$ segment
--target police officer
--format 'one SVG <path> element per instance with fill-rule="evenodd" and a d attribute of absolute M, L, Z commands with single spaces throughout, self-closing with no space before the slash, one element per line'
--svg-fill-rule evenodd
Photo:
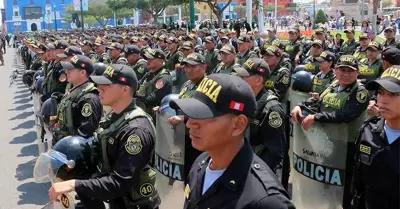
<path fill-rule="evenodd" d="M 267 32 L 268 39 L 267 37 L 267 39 L 263 39 L 262 44 L 263 47 L 265 45 L 267 48 L 270 45 L 272 45 L 272 42 L 276 40 L 278 40 L 278 38 L 276 36 L 276 29 L 272 28 L 271 28 L 267 29 L 268 34 Z"/>
<path fill-rule="evenodd" d="M 111 58 L 111 64 L 115 64 L 121 56 L 121 54 L 123 47 L 120 43 L 116 42 L 112 43 L 111 44 L 111 45 L 106 48 L 109 50 L 110 60 Z"/>
<path fill-rule="evenodd" d="M 355 129 L 356 131 L 365 119 L 365 115 L 369 100 L 368 92 L 362 84 L 357 81 L 358 71 L 358 63 L 356 58 L 351 55 L 343 55 L 339 59 L 335 69 L 335 72 L 337 80 L 334 82 L 326 89 L 322 93 L 318 98 L 312 97 L 307 101 L 298 106 L 294 107 L 291 113 L 293 123 L 301 123 L 302 128 L 307 131 L 317 122 L 320 123 L 349 123 L 348 136 L 356 136 Z M 349 208 L 351 200 L 350 189 L 353 162 L 355 149 L 353 139 L 352 137 L 347 143 L 346 166 L 343 200 L 343 208 Z"/>
<path fill-rule="evenodd" d="M 359 43 L 357 42 L 356 41 L 354 37 L 355 30 L 353 28 L 349 28 L 343 31 L 345 32 L 347 39 L 348 40 L 344 42 L 341 47 L 339 53 L 341 55 L 350 55 L 354 54 L 356 48 L 358 47 Z"/>
<path fill-rule="evenodd" d="M 380 117 L 374 117 L 368 120 L 362 125 L 356 140 L 356 146 L 355 163 L 352 186 L 354 198 L 353 199 L 353 208 L 360 209 L 400 208 L 399 195 L 400 197 L 400 173 L 400 133 L 399 119 L 400 113 L 399 107 L 400 103 L 400 68 L 396 65 L 386 70 L 378 80 L 367 83 L 367 89 L 373 91 L 378 91 L 377 103 L 379 108 Z"/>
<path fill-rule="evenodd" d="M 185 73 L 188 78 L 188 81 L 184 83 L 179 94 L 179 98 L 182 99 L 187 98 L 191 98 L 195 93 L 197 88 L 205 76 L 206 74 L 206 69 L 205 58 L 201 54 L 197 53 L 192 53 L 185 58 L 182 62 L 184 66 Z M 193 148 L 189 134 L 188 128 L 185 133 L 185 156 L 184 173 L 185 177 L 184 179 L 187 184 L 187 178 L 186 178 L 189 173 L 191 167 L 196 158 L 201 154 L 201 152 Z M 167 120 L 172 124 L 177 124 L 186 121 L 183 115 L 178 115 L 176 116 L 172 116 Z"/>
<path fill-rule="evenodd" d="M 78 55 L 83 55 L 83 54 L 82 50 L 78 47 L 74 46 L 70 46 L 66 48 L 63 53 L 56 54 L 58 55 L 56 56 L 62 60 L 60 61 L 69 61 L 73 56 Z"/>
<path fill-rule="evenodd" d="M 188 178 L 189 182 L 184 189 L 185 198 L 184 209 L 206 208 L 295 208 L 290 202 L 286 193 L 273 173 L 263 161 L 254 154 L 250 145 L 244 137 L 249 119 L 253 117 L 256 109 L 256 103 L 254 95 L 249 85 L 239 77 L 225 74 L 212 74 L 202 80 L 192 98 L 172 100 L 170 106 L 183 112 L 188 118 L 186 125 L 190 130 L 190 136 L 193 147 L 205 152 L 198 157 L 193 165 Z"/>
<path fill-rule="evenodd" d="M 211 36 L 207 36 L 204 40 L 204 45 L 206 50 L 205 52 L 205 56 L 207 67 L 207 74 L 211 74 L 212 72 L 215 68 L 220 62 L 219 51 L 220 50 L 216 49 L 216 40 Z"/>
<path fill-rule="evenodd" d="M 166 57 L 165 65 L 164 65 L 167 69 L 167 70 L 171 71 L 175 70 L 175 66 L 180 63 L 183 59 L 183 53 L 179 50 L 178 49 L 178 39 L 175 37 L 169 37 L 166 41 L 167 46 L 166 47 L 167 50 Z"/>
<path fill-rule="evenodd" d="M 250 58 L 244 63 L 243 67 L 234 67 L 234 72 L 249 84 L 256 98 L 257 105 L 256 109 L 255 116 L 250 126 L 250 134 L 249 139 L 255 153 L 280 177 L 283 160 L 286 150 L 287 145 L 286 126 L 285 122 L 286 118 L 282 105 L 272 91 L 269 91 L 264 88 L 264 84 L 270 75 L 269 65 L 261 58 Z"/>
<path fill-rule="evenodd" d="M 96 54 L 96 55 L 91 57 L 92 62 L 94 63 L 98 62 L 102 62 L 105 64 L 110 64 L 111 62 L 109 55 L 105 52 L 105 45 L 104 41 L 100 38 L 97 38 L 94 43 L 94 50 Z"/>
<path fill-rule="evenodd" d="M 58 105 L 57 116 L 57 120 L 54 126 L 54 138 L 55 142 L 66 136 L 77 135 L 84 137 L 84 138 L 91 137 L 98 126 L 102 115 L 102 106 L 99 99 L 97 90 L 93 83 L 89 82 L 89 77 L 93 71 L 93 64 L 88 57 L 81 55 L 74 55 L 69 62 L 61 62 L 63 69 L 65 69 L 69 83 L 73 85 L 73 88 L 65 94 Z"/>
<path fill-rule="evenodd" d="M 333 54 L 329 51 L 323 51 L 320 56 L 315 58 L 315 59 L 318 63 L 320 73 L 319 71 L 313 78 L 312 81 L 312 88 L 311 86 L 312 95 L 316 96 L 322 93 L 335 79 L 335 75 L 333 71 L 334 62 L 335 62 L 334 58 L 334 54 Z"/>
<path fill-rule="evenodd" d="M 221 61 L 216 68 L 215 68 L 213 73 L 221 73 L 228 74 L 232 73 L 234 67 L 236 63 L 235 62 L 236 52 L 234 47 L 230 44 L 226 44 L 226 45 L 222 47 L 219 51 Z"/>
<path fill-rule="evenodd" d="M 254 52 L 250 50 L 250 47 L 249 42 L 251 41 L 249 36 L 247 35 L 241 35 L 237 40 L 238 48 L 238 52 L 236 62 L 238 64 L 243 65 L 245 61 L 249 58 L 258 57 L 258 55 Z"/>
<path fill-rule="evenodd" d="M 303 46 L 300 40 L 299 41 L 298 30 L 295 28 L 290 28 L 288 33 L 289 35 L 289 42 L 286 46 L 285 48 L 285 52 L 289 54 L 290 61 L 291 59 L 293 63 L 291 64 L 294 66 L 300 63 L 300 59 L 302 54 L 303 54 Z"/>
<path fill-rule="evenodd" d="M 140 53 L 140 49 L 135 45 L 126 45 L 125 48 L 125 56 L 127 60 L 128 64 L 127 65 L 131 67 L 132 67 L 136 74 L 139 81 L 147 72 L 147 62 L 146 60 L 141 58 Z"/>
<path fill-rule="evenodd" d="M 316 62 L 315 58 L 320 56 L 321 54 L 324 50 L 323 46 L 323 42 L 320 40 L 314 40 L 311 44 L 311 48 L 309 52 L 309 56 L 304 60 L 304 66 L 307 71 L 315 75 L 316 74 L 319 72 L 318 66 L 318 62 Z"/>
<path fill-rule="evenodd" d="M 270 70 L 271 68 L 271 74 L 270 76 L 264 84 L 266 89 L 273 91 L 278 95 L 279 101 L 283 101 L 285 99 L 288 88 L 289 90 L 290 84 L 291 74 L 290 70 L 284 67 L 281 67 L 279 63 L 280 62 L 282 61 L 282 55 L 278 47 L 272 45 L 261 51 L 264 60 L 268 63 L 269 67 Z"/>
<path fill-rule="evenodd" d="M 95 54 L 96 53 L 92 50 L 93 46 L 93 43 L 90 41 L 88 40 L 84 40 L 78 44 L 80 45 L 82 52 L 83 50 L 84 55 L 90 58 L 91 59 Z"/>
<path fill-rule="evenodd" d="M 355 57 L 360 61 L 361 60 L 365 58 L 367 58 L 367 48 L 369 45 L 370 41 L 368 37 L 368 34 L 364 33 L 359 35 L 359 45 L 356 49 L 353 55 Z"/>
<path fill-rule="evenodd" d="M 357 79 L 360 79 L 363 84 L 365 84 L 370 81 L 376 79 L 380 76 L 383 71 L 382 60 L 377 58 L 381 52 L 382 48 L 381 44 L 374 41 L 368 45 L 366 49 L 367 53 L 366 58 L 360 60 L 359 66 L 359 70 L 360 74 Z"/>
<path fill-rule="evenodd" d="M 391 26 L 387 27 L 386 27 L 384 31 L 385 41 L 383 43 L 383 47 L 384 49 L 390 47 L 396 47 L 398 46 L 398 42 L 395 37 L 396 36 L 395 29 Z"/>
<path fill-rule="evenodd" d="M 143 110 L 137 107 L 133 98 L 138 86 L 138 81 L 134 72 L 129 66 L 118 64 L 109 65 L 102 76 L 91 76 L 91 78 L 98 86 L 100 94 L 101 104 L 112 107 L 112 114 L 107 116 L 101 123 L 96 138 L 100 142 L 102 175 L 94 179 L 82 180 L 72 180 L 53 184 L 49 191 L 49 196 L 52 201 L 60 194 L 71 191 L 77 192 L 86 208 L 105 209 L 103 201 L 109 200 L 111 209 L 129 209 L 133 208 L 148 209 L 152 209 L 157 207 L 160 201 L 154 186 L 155 179 L 155 171 L 149 165 L 154 150 L 155 142 L 155 131 L 152 120 Z"/>
<path fill-rule="evenodd" d="M 153 108 L 160 105 L 161 100 L 167 95 L 172 92 L 172 80 L 170 75 L 168 71 L 163 67 L 163 63 L 165 58 L 165 54 L 162 50 L 158 49 L 150 49 L 142 56 L 147 60 L 148 64 L 148 71 L 143 77 L 140 81 L 140 86 L 136 93 L 137 98 L 137 102 L 138 106 L 142 108 L 149 114 L 153 116 Z"/>

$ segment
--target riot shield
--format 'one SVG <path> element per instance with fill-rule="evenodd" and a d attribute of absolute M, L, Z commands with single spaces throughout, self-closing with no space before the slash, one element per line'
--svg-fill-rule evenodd
<path fill-rule="evenodd" d="M 156 186 L 162 201 L 160 208 L 168 207 L 169 208 L 182 208 L 184 201 L 184 184 L 183 180 L 184 176 L 185 142 L 185 124 L 183 123 L 176 125 L 171 125 L 168 121 L 168 116 L 157 113 L 156 118 L 156 133 L 155 160 L 155 167 L 157 171 L 156 182 Z"/>
<path fill-rule="evenodd" d="M 312 128 L 307 131 L 303 130 L 300 124 L 294 124 L 293 158 L 292 187 L 292 200 L 298 209 L 337 209 L 342 208 L 344 190 L 346 165 L 346 161 L 348 149 L 348 144 L 353 141 L 354 134 L 356 131 L 351 124 L 343 123 L 338 124 L 320 123 L 316 123 Z"/>
<path fill-rule="evenodd" d="M 34 92 L 33 94 L 32 92 L 33 108 L 35 120 L 35 129 L 37 137 L 36 139 L 38 146 L 39 153 L 47 152 L 46 151 L 44 139 L 44 130 L 43 123 L 44 125 L 41 109 L 41 104 L 42 106 L 41 98 L 41 94 L 37 93 L 39 92 Z"/>

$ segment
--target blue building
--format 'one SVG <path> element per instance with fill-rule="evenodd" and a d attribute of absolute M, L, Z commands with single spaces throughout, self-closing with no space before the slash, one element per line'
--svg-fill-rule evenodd
<path fill-rule="evenodd" d="M 57 29 L 67 29 L 71 27 L 71 24 L 64 21 L 65 10 L 66 6 L 72 4 L 72 0 L 4 0 L 4 5 L 6 16 L 5 22 L 8 33 L 13 33 L 21 31 L 51 30 L 54 30 L 57 26 Z"/>

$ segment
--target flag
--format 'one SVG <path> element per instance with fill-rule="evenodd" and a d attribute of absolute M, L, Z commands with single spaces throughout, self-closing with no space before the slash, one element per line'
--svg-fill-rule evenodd
<path fill-rule="evenodd" d="M 244 104 L 242 103 L 237 102 L 232 100 L 230 103 L 230 109 L 238 110 L 239 111 L 243 111 L 244 107 Z"/>

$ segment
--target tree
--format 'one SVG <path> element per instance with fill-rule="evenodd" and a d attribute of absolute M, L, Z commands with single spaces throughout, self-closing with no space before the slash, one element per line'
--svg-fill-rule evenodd
<path fill-rule="evenodd" d="M 315 24 L 321 23 L 324 24 L 327 20 L 325 13 L 321 10 L 318 10 L 318 11 L 315 18 Z"/>
<path fill-rule="evenodd" d="M 103 27 L 107 25 L 108 21 L 113 15 L 113 13 L 111 9 L 106 4 L 98 2 L 90 1 L 89 0 L 88 11 L 83 11 L 84 22 L 87 23 L 93 23 L 96 21 Z M 72 22 L 72 14 L 74 13 L 78 13 L 80 19 L 81 15 L 80 11 L 74 11 L 73 4 L 69 5 L 65 8 L 65 15 L 64 20 L 68 22 Z"/>
<path fill-rule="evenodd" d="M 217 17 L 219 26 L 222 28 L 223 24 L 222 19 L 223 18 L 222 15 L 225 9 L 231 4 L 232 0 L 230 0 L 226 1 L 224 6 L 220 8 L 218 5 L 216 0 L 194 0 L 197 2 L 202 2 L 207 3 L 210 8 L 215 16 Z"/>
<path fill-rule="evenodd" d="M 388 7 L 392 7 L 393 5 L 393 1 L 388 0 L 384 0 L 382 3 L 382 7 L 384 8 Z"/>

